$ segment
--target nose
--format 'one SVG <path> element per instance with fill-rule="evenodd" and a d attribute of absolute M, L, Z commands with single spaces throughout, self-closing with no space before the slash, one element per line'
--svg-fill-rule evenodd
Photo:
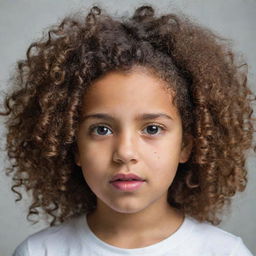
<path fill-rule="evenodd" d="M 125 164 L 126 164 L 132 161 L 133 162 L 137 162 L 138 160 L 137 147 L 136 139 L 136 135 L 132 134 L 132 132 L 130 131 L 125 131 L 127 132 L 120 133 L 116 138 L 113 155 L 113 161 L 118 163 Z"/>

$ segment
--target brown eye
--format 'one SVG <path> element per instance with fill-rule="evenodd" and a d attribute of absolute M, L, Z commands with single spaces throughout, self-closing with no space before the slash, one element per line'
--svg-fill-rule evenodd
<path fill-rule="evenodd" d="M 160 134 L 158 133 L 159 129 L 163 130 L 163 128 L 161 126 L 157 125 L 149 125 L 143 130 L 147 130 L 147 133 L 151 135 Z"/>
<path fill-rule="evenodd" d="M 107 127 L 102 125 L 96 125 L 98 126 L 94 126 L 90 127 L 90 134 L 95 134 L 95 130 L 96 131 L 96 135 L 105 136 L 105 135 L 109 135 L 110 134 L 106 134 L 108 130 L 111 130 Z"/>

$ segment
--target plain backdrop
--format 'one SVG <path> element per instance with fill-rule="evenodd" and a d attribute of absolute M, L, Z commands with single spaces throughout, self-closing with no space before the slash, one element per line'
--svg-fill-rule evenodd
<path fill-rule="evenodd" d="M 162 0 L 154 1 L 126 0 L 126 1 L 114 0 L 103 1 L 75 0 L 0 0 L 0 90 L 5 91 L 8 85 L 7 82 L 10 73 L 14 68 L 17 60 L 25 57 L 25 53 L 30 43 L 35 40 L 41 37 L 43 29 L 57 22 L 66 15 L 77 10 L 86 10 L 94 4 L 99 4 L 111 14 L 119 16 L 133 13 L 134 8 L 142 4 L 153 4 L 159 13 L 163 10 L 166 12 L 172 12 L 181 11 L 188 15 L 196 21 L 201 24 L 212 29 L 217 33 L 227 38 L 232 39 L 233 47 L 238 54 L 242 54 L 249 66 L 249 81 L 254 92 L 256 91 L 255 87 L 256 75 L 256 52 L 255 48 L 256 34 L 256 0 L 178 0 L 172 1 Z M 6 256 L 11 255 L 16 246 L 21 242 L 29 235 L 45 227 L 45 223 L 41 222 L 33 227 L 26 219 L 27 209 L 30 202 L 29 198 L 25 197 L 21 202 L 15 203 L 16 196 L 10 189 L 11 180 L 4 175 L 6 162 L 8 161 L 4 148 L 5 142 L 5 131 L 2 118 L 0 118 L 0 132 L 1 136 L 0 145 L 3 150 L 0 153 L 0 256 Z M 256 166 L 255 155 L 248 158 L 247 164 L 248 172 L 248 185 L 245 192 L 237 194 L 234 198 L 230 212 L 225 215 L 222 222 L 219 227 L 238 236 L 242 237 L 243 241 L 252 253 L 256 255 L 256 202 L 255 198 L 256 172 Z"/>

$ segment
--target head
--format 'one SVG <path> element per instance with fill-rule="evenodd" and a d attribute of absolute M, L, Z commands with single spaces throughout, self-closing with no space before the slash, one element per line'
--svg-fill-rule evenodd
<path fill-rule="evenodd" d="M 23 186 L 32 191 L 33 201 L 28 215 L 35 213 L 37 207 L 41 207 L 46 214 L 61 222 L 74 215 L 93 211 L 97 204 L 97 198 L 109 203 L 112 193 L 107 197 L 103 196 L 106 183 L 116 172 L 134 171 L 150 182 L 157 168 L 160 174 L 159 182 L 168 177 L 162 189 L 157 182 L 152 184 L 157 193 L 165 195 L 169 204 L 201 221 L 208 221 L 218 225 L 217 215 L 237 189 L 241 191 L 245 188 L 246 175 L 243 152 L 251 146 L 253 130 L 250 105 L 247 96 L 252 94 L 246 85 L 246 75 L 238 69 L 230 49 L 212 32 L 192 22 L 184 16 L 172 14 L 155 16 L 153 7 L 143 6 L 135 10 L 134 16 L 119 20 L 106 14 L 97 7 L 92 8 L 85 19 L 66 17 L 60 25 L 53 27 L 50 31 L 47 39 L 31 44 L 27 52 L 27 59 L 19 62 L 15 83 L 21 87 L 6 98 L 5 104 L 9 118 L 6 124 L 8 129 L 7 148 L 9 157 L 16 161 L 9 171 L 15 171 L 13 188 Z M 160 118 L 152 120 L 167 128 L 158 135 L 144 135 L 145 130 L 149 133 L 145 119 L 135 119 L 143 113 L 155 113 L 161 111 L 173 119 Z M 84 116 L 98 112 L 114 116 L 112 120 L 104 123 L 106 135 L 96 135 L 99 129 L 88 130 L 93 121 Z M 112 205 L 116 210 L 132 212 L 142 206 L 138 203 L 120 205 L 116 200 Z M 101 180 L 104 185 L 99 189 L 98 184 Z M 90 175 L 94 169 L 96 175 Z"/>
<path fill-rule="evenodd" d="M 102 203 L 115 211 L 126 213 L 132 213 L 144 209 L 153 203 L 162 201 L 166 205 L 168 194 L 168 190 L 173 181 L 179 164 L 185 163 L 188 159 L 192 148 L 192 138 L 184 141 L 182 123 L 178 109 L 172 103 L 172 94 L 167 83 L 141 67 L 134 67 L 129 72 L 113 71 L 106 74 L 101 78 L 93 82 L 83 99 L 82 118 L 77 136 L 77 145 L 76 162 L 81 168 L 86 182 L 97 197 L 97 208 Z M 143 185 L 138 191 L 122 191 L 111 184 L 114 174 L 136 174 L 144 180 Z"/>

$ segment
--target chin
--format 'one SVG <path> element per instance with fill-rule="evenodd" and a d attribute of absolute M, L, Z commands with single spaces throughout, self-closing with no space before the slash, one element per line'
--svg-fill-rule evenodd
<path fill-rule="evenodd" d="M 139 212 L 143 210 L 143 208 L 139 207 L 135 207 L 135 205 L 130 205 L 120 206 L 121 205 L 114 207 L 113 206 L 109 206 L 113 211 L 124 214 L 134 214 Z"/>

